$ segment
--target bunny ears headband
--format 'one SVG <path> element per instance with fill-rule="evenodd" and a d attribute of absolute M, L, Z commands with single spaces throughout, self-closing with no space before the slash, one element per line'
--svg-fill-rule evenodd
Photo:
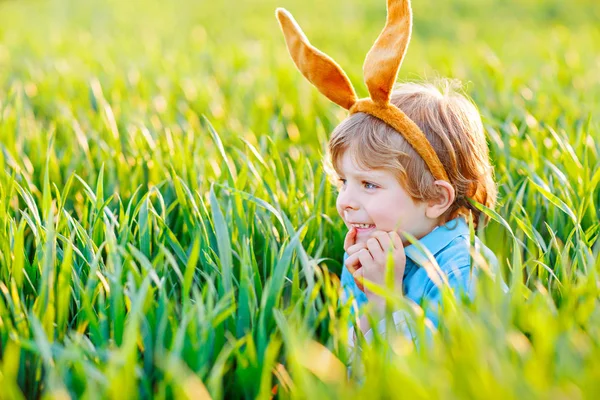
<path fill-rule="evenodd" d="M 363 67 L 363 75 L 371 98 L 358 99 L 348 77 L 338 64 L 331 58 L 311 45 L 306 37 L 290 13 L 284 9 L 278 7 L 276 14 L 285 38 L 288 50 L 298 69 L 317 89 L 332 101 L 350 111 L 350 113 L 363 112 L 371 115 L 385 122 L 402 135 L 424 160 L 435 179 L 449 181 L 447 173 L 433 148 L 419 127 L 398 108 L 390 103 L 391 92 L 410 39 L 412 24 L 412 14 L 409 0 L 387 0 L 387 20 L 384 28 L 366 57 Z"/>

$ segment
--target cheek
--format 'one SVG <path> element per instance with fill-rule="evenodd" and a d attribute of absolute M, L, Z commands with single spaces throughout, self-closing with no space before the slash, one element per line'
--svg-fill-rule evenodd
<path fill-rule="evenodd" d="M 384 226 L 389 225 L 397 213 L 398 207 L 398 203 L 387 198 L 382 196 L 382 197 L 378 199 L 374 199 L 367 207 L 365 207 L 371 219 L 378 225 Z"/>
<path fill-rule="evenodd" d="M 342 206 L 342 204 L 339 199 L 339 195 L 336 200 L 336 211 L 337 211 L 339 216 L 341 217 L 345 225 L 345 216 L 344 209 Z"/>
<path fill-rule="evenodd" d="M 377 202 L 372 203 L 368 211 L 371 218 L 378 228 L 385 231 L 390 231 L 402 229 L 406 226 L 411 224 L 410 220 L 416 216 L 412 215 L 415 210 L 412 209 L 403 201 L 404 199 L 397 197 L 382 196 Z"/>
<path fill-rule="evenodd" d="M 343 214 L 339 199 L 339 193 L 338 196 L 336 198 L 336 209 L 339 215 L 342 216 L 343 216 Z"/>
<path fill-rule="evenodd" d="M 395 217 L 395 213 L 393 209 L 389 208 L 378 207 L 377 209 L 373 209 L 369 214 L 372 221 L 377 225 L 378 229 L 389 230 L 393 229 L 394 221 Z"/>

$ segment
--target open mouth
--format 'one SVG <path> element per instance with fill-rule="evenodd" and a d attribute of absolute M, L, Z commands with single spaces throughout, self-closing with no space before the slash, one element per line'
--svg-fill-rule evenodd
<path fill-rule="evenodd" d="M 373 224 L 352 223 L 351 226 L 357 229 L 357 231 L 364 231 L 369 230 L 375 228 L 375 225 Z"/>

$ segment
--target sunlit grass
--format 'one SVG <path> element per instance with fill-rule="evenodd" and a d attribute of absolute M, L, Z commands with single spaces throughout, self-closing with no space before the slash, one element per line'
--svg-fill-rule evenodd
<path fill-rule="evenodd" d="M 580 398 L 600 393 L 600 324 L 599 297 L 600 129 L 594 116 L 600 97 L 600 10 L 595 1 L 559 2 L 415 1 L 415 31 L 400 80 L 443 75 L 462 79 L 483 114 L 500 192 L 498 209 L 484 211 L 493 219 L 485 232 L 477 232 L 501 261 L 501 273 L 512 289 L 505 295 L 495 280 L 483 278 L 476 302 L 448 301 L 437 332 L 430 333 L 419 309 L 407 308 L 414 321 L 418 344 L 401 337 L 379 337 L 351 362 L 345 346 L 350 309 L 339 305 L 339 280 L 344 230 L 335 210 L 335 192 L 324 172 L 321 161 L 328 133 L 345 115 L 303 80 L 289 59 L 273 15 L 276 5 L 292 9 L 313 42 L 340 61 L 360 92 L 362 59 L 381 27 L 386 2 L 266 1 L 258 3 L 217 2 L 15 1 L 0 2 L 0 362 L 0 388 L 8 398 L 70 395 L 74 397 L 272 397 L 391 397 Z M 392 296 L 397 308 L 408 306 Z"/>

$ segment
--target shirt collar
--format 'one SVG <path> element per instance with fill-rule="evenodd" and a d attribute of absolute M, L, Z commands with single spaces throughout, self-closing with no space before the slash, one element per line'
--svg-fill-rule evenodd
<path fill-rule="evenodd" d="M 463 217 L 458 217 L 442 225 L 437 227 L 419 240 L 420 245 L 425 248 L 434 257 L 454 239 L 462 235 L 469 235 L 469 226 Z M 418 247 L 412 244 L 405 248 L 406 257 L 411 259 L 415 263 L 421 265 L 427 262 L 427 254 L 424 254 Z"/>

